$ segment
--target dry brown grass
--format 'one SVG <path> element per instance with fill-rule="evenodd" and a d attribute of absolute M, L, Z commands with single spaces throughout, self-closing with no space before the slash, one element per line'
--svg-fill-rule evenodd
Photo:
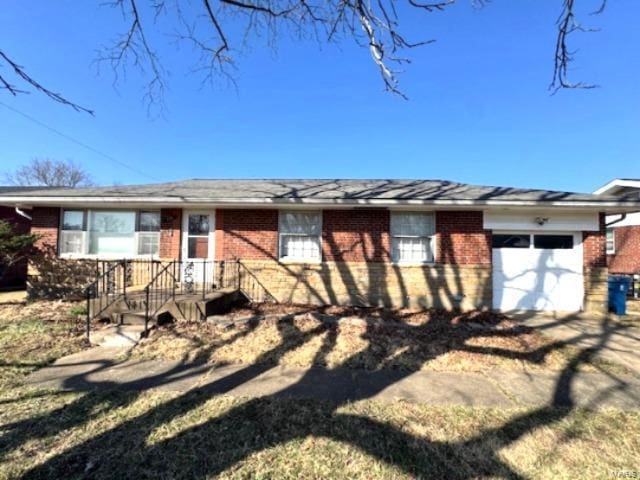
<path fill-rule="evenodd" d="M 512 477 L 556 479 L 606 477 L 613 471 L 639 470 L 640 450 L 640 416 L 638 412 L 568 410 L 549 407 L 537 409 L 494 409 L 416 405 L 404 402 L 382 403 L 367 400 L 341 405 L 314 400 L 274 398 L 250 399 L 208 394 L 205 389 L 187 393 L 102 391 L 64 393 L 38 390 L 19 385 L 22 377 L 16 373 L 0 392 L 0 480 L 23 479 L 84 478 L 110 480 L 126 478 L 270 478 L 303 479 L 507 478 Z M 157 348 L 166 341 L 165 354 L 180 341 L 184 349 L 210 355 L 212 342 L 217 342 L 226 359 L 245 354 L 256 360 L 258 354 L 249 350 L 262 344 L 261 328 L 270 343 L 285 336 L 315 345 L 309 352 L 319 348 L 316 338 L 334 333 L 346 343 L 353 334 L 369 344 L 374 333 L 394 333 L 384 321 L 376 329 L 354 321 L 327 327 L 316 320 L 300 318 L 282 322 L 270 321 L 251 327 L 209 332 L 212 326 L 184 325 L 160 333 L 144 347 Z M 54 303 L 13 310 L 0 309 L 0 353 L 3 362 L 30 363 L 26 371 L 83 346 L 83 336 L 75 331 L 71 305 Z M 432 320 L 418 316 L 412 317 L 413 326 L 394 326 L 407 333 L 415 325 L 423 335 Z M 288 361 L 309 362 L 315 358 L 300 351 Z M 226 351 L 223 341 L 243 342 Z M 340 343 L 343 352 L 362 348 Z M 430 334 L 438 339 L 438 325 L 437 319 Z M 379 353 L 381 359 L 400 359 Z M 412 335 L 400 334 L 406 343 Z"/>
<path fill-rule="evenodd" d="M 236 320 L 253 316 L 253 321 L 223 327 L 210 324 L 180 323 L 161 328 L 133 351 L 136 358 L 160 358 L 174 360 L 206 359 L 213 364 L 227 364 L 265 362 L 297 367 L 321 366 L 328 368 L 346 367 L 371 370 L 390 369 L 453 371 L 477 371 L 493 368 L 516 370 L 544 370 L 557 371 L 563 369 L 574 352 L 568 347 L 559 347 L 537 332 L 502 315 L 480 312 L 461 314 L 433 311 L 399 311 L 333 307 L 321 309 L 302 306 L 262 305 L 235 311 L 227 317 Z M 619 367 L 596 359 L 597 367 L 621 371 Z M 594 368 L 586 364 L 583 369 Z"/>
<path fill-rule="evenodd" d="M 640 456 L 640 414 L 610 410 L 595 412 L 580 411 L 435 407 L 397 402 L 391 404 L 363 401 L 338 407 L 319 401 L 292 399 L 246 399 L 197 393 L 184 395 L 162 392 L 96 392 L 58 394 L 46 393 L 30 398 L 0 395 L 0 402 L 10 402 L 11 408 L 0 410 L 0 428 L 10 446 L 1 453 L 0 479 L 29 478 L 87 478 L 107 480 L 125 478 L 275 478 L 298 479 L 338 478 L 378 479 L 443 478 L 604 478 L 611 471 L 637 469 Z"/>
<path fill-rule="evenodd" d="M 78 322 L 77 315 L 72 312 L 80 307 L 78 303 L 54 301 L 40 301 L 27 304 L 10 304 L 0 305 L 0 390 L 20 383 L 26 374 L 58 358 L 86 347 L 83 325 Z"/>

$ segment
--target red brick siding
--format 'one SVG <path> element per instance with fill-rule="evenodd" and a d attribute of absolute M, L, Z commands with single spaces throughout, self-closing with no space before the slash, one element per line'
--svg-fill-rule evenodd
<path fill-rule="evenodd" d="M 32 211 L 32 217 L 31 232 L 40 236 L 40 238 L 36 243 L 36 248 L 43 253 L 56 255 L 58 251 L 58 242 L 60 218 L 60 208 L 56 207 L 35 207 Z"/>
<path fill-rule="evenodd" d="M 483 213 L 479 211 L 437 211 L 436 216 L 436 262 L 440 263 L 462 265 L 491 265 L 491 232 L 483 229 Z"/>
<path fill-rule="evenodd" d="M 163 259 L 180 259 L 181 237 L 182 210 L 178 209 L 161 209 L 161 214 L 160 249 L 160 257 Z"/>
<path fill-rule="evenodd" d="M 584 266 L 587 268 L 607 267 L 606 254 L 606 241 L 605 216 L 602 212 L 599 217 L 600 226 L 599 231 L 593 232 L 583 232 L 583 252 Z"/>
<path fill-rule="evenodd" d="M 322 224 L 322 240 L 323 260 L 328 261 L 357 262 L 381 262 L 390 260 L 390 214 L 388 210 L 380 209 L 359 209 L 355 210 L 324 210 Z"/>
<path fill-rule="evenodd" d="M 251 209 L 233 210 L 229 209 L 222 212 L 222 223 L 221 228 L 224 232 L 223 245 L 215 250 L 222 251 L 222 259 L 227 260 L 238 259 L 278 259 L 278 210 Z"/>
<path fill-rule="evenodd" d="M 627 274 L 640 273 L 640 226 L 626 226 L 614 228 L 615 234 L 615 253 L 607 256 L 607 262 L 610 272 Z"/>

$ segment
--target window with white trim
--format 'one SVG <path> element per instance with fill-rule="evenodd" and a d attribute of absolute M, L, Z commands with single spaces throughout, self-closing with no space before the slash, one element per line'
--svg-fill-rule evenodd
<path fill-rule="evenodd" d="M 416 212 L 391 212 L 391 219 L 392 251 L 392 257 L 395 262 L 421 263 L 434 262 L 435 224 L 435 218 L 432 213 Z"/>
<path fill-rule="evenodd" d="M 141 255 L 157 255 L 159 251 L 160 225 L 160 212 L 145 212 L 116 210 L 63 210 L 60 230 L 60 255 L 78 256 L 89 255 L 93 256 L 126 257 Z"/>
<path fill-rule="evenodd" d="M 60 254 L 84 254 L 85 238 L 84 210 L 64 210 L 62 217 L 60 236 L 59 242 Z"/>
<path fill-rule="evenodd" d="M 316 261 L 321 261 L 321 212 L 313 212 L 281 211 L 279 215 L 279 257 L 283 260 Z"/>
<path fill-rule="evenodd" d="M 615 230 L 612 228 L 607 228 L 606 231 L 606 253 L 609 254 L 614 254 L 615 252 Z"/>

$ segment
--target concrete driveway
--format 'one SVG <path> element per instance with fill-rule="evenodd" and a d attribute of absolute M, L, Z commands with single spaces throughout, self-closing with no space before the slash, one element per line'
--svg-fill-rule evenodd
<path fill-rule="evenodd" d="M 600 357 L 625 366 L 637 376 L 640 376 L 640 320 L 621 319 L 613 317 L 595 317 L 582 314 L 567 315 L 533 314 L 512 314 L 513 318 L 522 322 L 526 325 L 534 328 L 546 336 L 563 343 L 581 348 L 595 349 Z"/>

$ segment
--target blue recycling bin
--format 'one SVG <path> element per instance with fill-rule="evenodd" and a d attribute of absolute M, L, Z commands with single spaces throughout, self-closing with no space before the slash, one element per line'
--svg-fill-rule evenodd
<path fill-rule="evenodd" d="M 627 293 L 631 285 L 631 278 L 623 276 L 611 276 L 608 280 L 608 298 L 609 310 L 618 315 L 626 315 L 626 301 Z"/>

